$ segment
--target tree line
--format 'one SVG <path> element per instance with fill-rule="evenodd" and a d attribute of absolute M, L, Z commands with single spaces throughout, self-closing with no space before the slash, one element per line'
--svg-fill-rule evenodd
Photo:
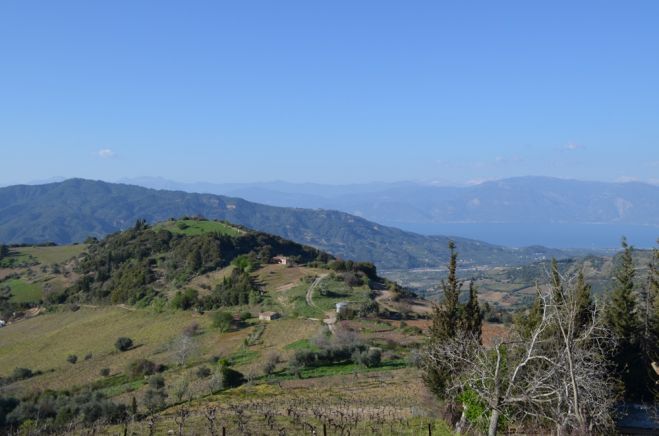
<path fill-rule="evenodd" d="M 657 374 L 651 366 L 658 359 L 659 317 L 659 250 L 654 250 L 647 279 L 644 283 L 636 283 L 636 270 L 632 259 L 633 248 L 623 239 L 623 252 L 615 272 L 612 290 L 606 298 L 595 299 L 582 271 L 574 276 L 560 275 L 556 260 L 552 262 L 547 285 L 537 287 L 535 301 L 531 308 L 517 315 L 510 331 L 501 337 L 492 338 L 487 346 L 482 343 L 482 316 L 478 308 L 477 290 L 470 281 L 468 302 L 461 304 L 458 299 L 464 282 L 457 279 L 457 254 L 453 243 L 449 243 L 450 255 L 448 279 L 442 282 L 443 300 L 435 307 L 429 342 L 423 354 L 424 376 L 426 383 L 444 402 L 448 414 L 458 433 L 471 429 L 491 435 L 505 429 L 520 431 L 543 431 L 565 434 L 608 433 L 614 429 L 616 405 L 622 402 L 654 402 L 657 398 Z"/>

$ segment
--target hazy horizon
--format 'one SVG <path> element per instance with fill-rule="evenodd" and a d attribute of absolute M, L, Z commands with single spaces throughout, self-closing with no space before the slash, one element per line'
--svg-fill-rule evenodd
<path fill-rule="evenodd" d="M 36 7 L 21 1 L 0 4 L 3 84 L 0 108 L 0 147 L 3 153 L 2 185 L 60 176 L 110 180 L 159 175 L 178 181 L 242 182 L 285 179 L 292 182 L 361 183 L 372 181 L 421 180 L 460 184 L 515 176 L 532 175 L 607 181 L 635 180 L 655 183 L 659 180 L 658 58 L 649 54 L 659 52 L 658 3 L 635 1 L 634 6 L 596 2 L 554 2 L 544 5 L 521 2 L 472 5 L 420 2 L 395 5 L 378 2 L 286 3 L 250 5 L 200 2 L 194 7 L 173 3 L 128 2 L 94 3 L 70 0 Z"/>

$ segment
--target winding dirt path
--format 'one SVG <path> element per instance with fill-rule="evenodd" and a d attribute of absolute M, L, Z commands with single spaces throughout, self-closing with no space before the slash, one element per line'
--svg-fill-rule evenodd
<path fill-rule="evenodd" d="M 306 293 L 306 301 L 309 306 L 317 308 L 319 307 L 313 302 L 313 292 L 315 288 L 317 288 L 320 283 L 327 275 L 328 274 L 326 274 L 318 276 L 314 281 L 309 287 Z"/>

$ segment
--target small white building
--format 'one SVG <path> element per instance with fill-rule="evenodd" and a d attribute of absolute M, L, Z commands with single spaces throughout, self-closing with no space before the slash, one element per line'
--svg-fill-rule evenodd
<path fill-rule="evenodd" d="M 278 319 L 282 316 L 277 312 L 263 312 L 259 314 L 259 320 L 270 321 Z"/>
<path fill-rule="evenodd" d="M 279 264 L 286 265 L 288 264 L 288 260 L 286 256 L 279 255 L 274 257 L 273 258 L 274 263 Z"/>
<path fill-rule="evenodd" d="M 346 302 L 340 302 L 336 303 L 336 313 L 339 314 L 345 314 L 348 309 L 348 303 Z"/>

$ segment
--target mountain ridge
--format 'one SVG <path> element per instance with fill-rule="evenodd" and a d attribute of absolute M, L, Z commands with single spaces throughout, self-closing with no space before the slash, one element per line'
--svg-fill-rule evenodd
<path fill-rule="evenodd" d="M 187 215 L 197 215 L 212 219 L 224 220 L 315 247 L 344 258 L 370 261 L 385 269 L 400 269 L 438 265 L 446 261 L 448 236 L 425 236 L 378 224 L 360 217 L 337 211 L 279 207 L 257 204 L 238 198 L 207 194 L 196 194 L 179 191 L 156 190 L 130 185 L 80 179 L 70 179 L 63 182 L 40 185 L 17 185 L 0 189 L 0 240 L 6 243 L 19 242 L 34 243 L 48 241 L 59 243 L 79 242 L 90 236 L 100 237 L 132 226 L 137 218 L 155 222 Z M 463 261 L 474 264 L 523 263 L 553 256 L 565 257 L 564 251 L 543 248 L 512 249 L 463 238 L 452 238 L 460 245 Z"/>
<path fill-rule="evenodd" d="M 138 178 L 133 181 L 140 186 L 155 187 L 162 184 L 188 191 L 194 189 L 221 195 L 237 196 L 248 200 L 277 206 L 322 208 L 340 210 L 378 222 L 395 223 L 529 223 L 621 223 L 659 227 L 659 186 L 638 182 L 613 182 L 587 181 L 539 176 L 522 176 L 490 181 L 468 186 L 441 186 L 411 182 L 355 184 L 340 185 L 300 184 L 276 181 L 272 182 L 221 184 L 205 183 L 183 184 L 163 179 Z"/>

